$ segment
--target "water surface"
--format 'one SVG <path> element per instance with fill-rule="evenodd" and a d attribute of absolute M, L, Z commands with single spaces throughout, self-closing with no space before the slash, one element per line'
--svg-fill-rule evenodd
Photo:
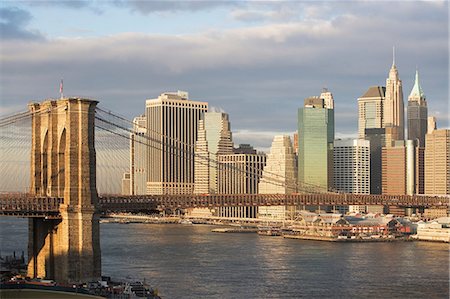
<path fill-rule="evenodd" d="M 117 278 L 144 278 L 159 289 L 161 295 L 166 298 L 360 298 L 449 298 L 449 244 L 421 242 L 358 243 L 336 243 L 309 241 L 262 236 L 255 234 L 231 234 L 211 233 L 212 226 L 200 225 L 187 226 L 182 225 L 126 224 L 103 223 L 101 227 L 102 267 L 103 274 Z M 8 252 L 26 250 L 27 230 L 27 220 L 21 219 L 0 217 L 0 249 L 3 254 Z"/>

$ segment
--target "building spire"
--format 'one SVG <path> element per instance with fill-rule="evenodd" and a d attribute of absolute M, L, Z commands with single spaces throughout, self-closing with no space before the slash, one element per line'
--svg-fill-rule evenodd
<path fill-rule="evenodd" d="M 425 95 L 419 82 L 419 75 L 417 65 L 416 67 L 415 82 L 410 94 L 409 99 L 410 100 L 414 99 L 416 96 L 421 101 L 425 100 Z"/>
<path fill-rule="evenodd" d="M 395 46 L 393 46 L 393 60 L 392 67 L 395 67 Z"/>

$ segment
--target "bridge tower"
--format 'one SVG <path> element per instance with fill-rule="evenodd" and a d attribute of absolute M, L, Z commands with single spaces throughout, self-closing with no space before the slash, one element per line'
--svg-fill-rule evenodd
<path fill-rule="evenodd" d="M 28 271 L 28 276 L 54 279 L 59 282 L 77 282 L 90 280 L 101 277 L 101 262 L 99 232 L 99 218 L 95 211 L 98 199 L 96 185 L 96 159 L 94 143 L 94 125 L 96 101 L 77 98 L 67 98 L 58 100 L 47 100 L 41 103 L 29 103 L 29 109 L 32 113 L 31 183 L 31 194 L 38 196 L 59 197 L 64 199 L 64 203 L 60 207 L 61 219 L 29 218 L 29 231 L 28 254 L 29 258 Z"/>

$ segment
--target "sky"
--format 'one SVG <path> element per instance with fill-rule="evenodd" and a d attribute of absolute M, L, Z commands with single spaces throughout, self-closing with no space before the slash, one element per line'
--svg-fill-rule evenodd
<path fill-rule="evenodd" d="M 304 98 L 319 94 L 326 87 L 334 94 L 335 104 L 336 138 L 357 137 L 357 100 L 371 85 L 384 85 L 392 62 L 392 46 L 396 49 L 396 63 L 403 86 L 405 104 L 414 82 L 415 70 L 419 70 L 421 84 L 427 98 L 430 115 L 436 116 L 440 128 L 450 128 L 449 93 L 449 5 L 446 1 L 180 1 L 0 1 L 0 61 L 0 116 L 25 110 L 27 102 L 59 97 L 59 83 L 64 78 L 64 96 L 80 96 L 100 100 L 99 106 L 118 113 L 130 119 L 144 113 L 146 99 L 155 98 L 165 91 L 187 90 L 192 100 L 207 101 L 211 107 L 220 108 L 229 114 L 235 143 L 249 143 L 262 150 L 268 150 L 274 135 L 297 131 L 297 109 L 303 105 Z"/>

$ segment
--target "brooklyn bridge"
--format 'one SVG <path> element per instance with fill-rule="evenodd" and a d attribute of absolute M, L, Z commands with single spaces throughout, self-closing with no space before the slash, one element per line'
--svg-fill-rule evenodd
<path fill-rule="evenodd" d="M 97 188 L 95 128 L 111 132 L 110 138 L 128 138 L 133 131 L 120 125 L 115 126 L 127 133 L 122 133 L 106 128 L 106 124 L 114 128 L 115 123 L 99 116 L 98 101 L 78 98 L 67 98 L 29 104 L 28 111 L 16 114 L 0 119 L 0 126 L 3 130 L 26 119 L 31 119 L 30 181 L 27 192 L 19 192 L 8 190 L 0 190 L 0 215 L 29 218 L 28 265 L 28 276 L 33 277 L 46 277 L 61 282 L 74 282 L 87 281 L 101 276 L 101 264 L 99 215 L 104 212 L 167 210 L 232 206 L 272 206 L 327 205 L 331 206 L 344 205 L 378 205 L 401 208 L 422 208 L 437 207 L 448 208 L 449 204 L 448 198 L 435 196 L 377 195 L 348 194 L 302 186 L 297 186 L 298 193 L 288 194 L 184 194 L 142 195 L 127 196 L 107 193 L 99 194 Z M 274 184 L 281 183 L 274 180 Z"/>

